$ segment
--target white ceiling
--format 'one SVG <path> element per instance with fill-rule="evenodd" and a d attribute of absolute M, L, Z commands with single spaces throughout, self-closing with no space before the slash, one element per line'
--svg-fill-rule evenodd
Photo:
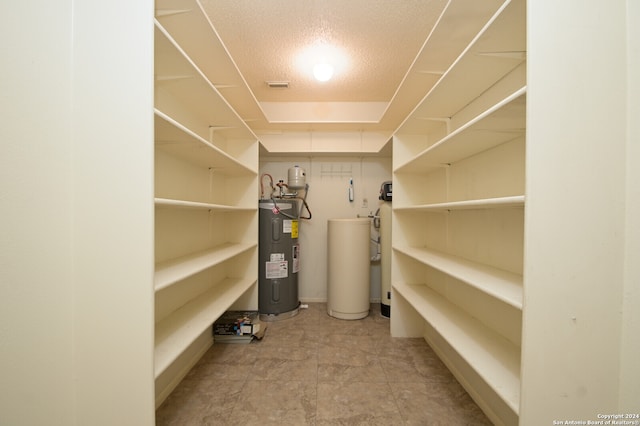
<path fill-rule="evenodd" d="M 211 0 L 201 0 L 202 6 L 244 80 L 248 95 L 241 96 L 222 85 L 218 89 L 256 134 L 273 134 L 290 131 L 358 131 L 393 132 L 442 73 L 480 28 L 463 26 L 451 29 L 451 48 L 433 53 L 438 58 L 429 58 L 429 68 L 438 63 L 438 69 L 419 69 L 421 49 L 444 10 L 448 8 L 447 14 L 461 16 L 481 10 L 489 19 L 488 9 L 498 7 L 502 0 Z M 301 53 L 320 41 L 334 46 L 345 55 L 343 67 L 337 67 L 333 79 L 323 83 L 314 80 L 309 69 L 303 69 L 299 60 Z M 269 88 L 267 81 L 288 82 L 289 88 Z"/>

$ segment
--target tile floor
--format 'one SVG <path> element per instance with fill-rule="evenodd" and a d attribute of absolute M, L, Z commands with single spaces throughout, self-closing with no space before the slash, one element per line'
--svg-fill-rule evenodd
<path fill-rule="evenodd" d="M 361 320 L 349 321 L 332 318 L 326 314 L 326 303 L 312 303 L 295 317 L 281 321 L 269 323 L 264 340 L 247 344 L 215 344 L 198 363 L 156 412 L 157 426 L 170 425 L 296 425 L 492 425 L 483 413 L 437 357 L 423 339 L 390 338 L 389 320 L 379 314 L 379 304 L 374 304 L 368 317 Z"/>

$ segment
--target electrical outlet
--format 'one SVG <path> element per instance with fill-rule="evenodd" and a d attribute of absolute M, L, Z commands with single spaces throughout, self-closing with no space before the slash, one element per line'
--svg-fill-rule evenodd
<path fill-rule="evenodd" d="M 368 200 L 367 198 L 363 198 L 362 203 L 362 208 L 368 208 Z"/>

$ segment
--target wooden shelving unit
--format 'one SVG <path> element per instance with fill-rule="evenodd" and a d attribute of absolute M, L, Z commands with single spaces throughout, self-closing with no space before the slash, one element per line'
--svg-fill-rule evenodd
<path fill-rule="evenodd" d="M 526 117 L 526 5 L 524 0 L 511 0 L 503 3 L 458 58 L 453 61 L 394 135 L 394 172 L 392 286 L 393 291 L 391 325 L 393 336 L 423 336 L 431 345 L 495 424 L 518 424 L 520 392 L 520 350 L 523 301 L 524 173 Z"/>
<path fill-rule="evenodd" d="M 219 92 L 220 85 L 227 79 L 237 79 L 238 75 L 221 43 L 197 1 L 160 1 L 156 1 L 155 41 L 155 270 L 154 285 L 156 298 L 155 349 L 156 406 L 160 404 L 212 343 L 211 324 L 228 309 L 257 309 L 257 251 L 258 221 L 256 197 L 258 161 L 258 145 L 257 138 Z M 219 61 L 218 69 L 210 60 L 210 51 L 217 52 Z M 195 44 L 194 30 L 198 38 Z"/>
<path fill-rule="evenodd" d="M 247 279 L 226 279 L 221 283 L 182 306 L 172 315 L 156 324 L 155 337 L 155 364 L 154 369 L 156 378 L 160 376 L 180 355 L 184 349 L 194 341 L 205 331 L 210 330 L 212 318 L 217 318 L 231 306 L 246 291 L 255 284 L 255 280 Z"/>
<path fill-rule="evenodd" d="M 481 323 L 450 302 L 444 297 L 422 284 L 415 285 L 399 284 L 393 287 L 419 312 L 429 312 L 428 322 L 433 329 L 442 336 L 459 355 L 474 367 L 479 376 L 503 399 L 510 409 L 517 412 L 519 403 L 520 348 Z"/>
<path fill-rule="evenodd" d="M 462 258 L 423 248 L 405 247 L 394 247 L 395 250 L 423 264 L 438 270 L 469 285 L 474 287 L 495 298 L 518 309 L 522 309 L 522 276 Z"/>
<path fill-rule="evenodd" d="M 178 283 L 184 279 L 196 274 L 213 266 L 217 265 L 246 251 L 255 248 L 257 244 L 253 243 L 235 244 L 227 243 L 212 249 L 186 256 L 173 260 L 156 264 L 155 283 L 155 289 L 158 291 L 171 285 Z"/>
<path fill-rule="evenodd" d="M 238 176 L 254 173 L 255 169 L 240 161 L 228 153 L 212 144 L 206 139 L 198 135 L 183 125 L 157 109 L 155 109 L 155 118 L 156 148 L 192 163 L 224 172 L 225 175 Z"/>
<path fill-rule="evenodd" d="M 450 164 L 504 143 L 524 134 L 525 128 L 526 87 L 522 87 L 497 103 L 473 119 L 449 134 L 436 143 L 430 146 L 397 168 L 397 173 L 423 173 L 440 167 L 444 164 Z"/>

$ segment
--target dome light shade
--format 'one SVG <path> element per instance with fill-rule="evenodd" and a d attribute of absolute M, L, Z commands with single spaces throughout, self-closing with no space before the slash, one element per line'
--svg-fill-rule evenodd
<path fill-rule="evenodd" d="M 325 82 L 331 78 L 333 74 L 333 68 L 330 64 L 326 63 L 319 63 L 314 66 L 313 71 L 314 76 L 318 81 Z"/>
<path fill-rule="evenodd" d="M 313 43 L 305 46 L 296 56 L 295 61 L 297 68 L 305 78 L 314 79 L 320 82 L 325 82 L 333 78 L 337 78 L 345 73 L 349 65 L 349 61 L 347 56 L 343 49 L 330 44 L 321 39 Z"/>

